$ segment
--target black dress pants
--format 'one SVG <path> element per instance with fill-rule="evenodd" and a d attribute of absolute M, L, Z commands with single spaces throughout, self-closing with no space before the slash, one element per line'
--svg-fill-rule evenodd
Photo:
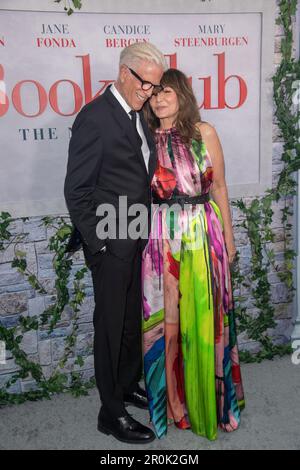
<path fill-rule="evenodd" d="M 132 259 L 124 260 L 117 257 L 109 251 L 97 256 L 97 262 L 90 265 L 94 287 L 95 307 L 93 320 L 95 333 L 94 338 L 94 351 L 96 384 L 100 394 L 102 405 L 111 416 L 116 417 L 124 415 L 123 394 L 134 391 L 141 377 L 142 367 L 142 343 L 141 334 L 142 324 L 141 281 L 141 249 L 137 242 L 137 250 Z"/>

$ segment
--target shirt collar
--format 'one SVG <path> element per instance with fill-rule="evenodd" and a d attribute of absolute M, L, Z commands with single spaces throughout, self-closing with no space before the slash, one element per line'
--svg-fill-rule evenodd
<path fill-rule="evenodd" d="M 113 83 L 110 88 L 110 90 L 115 97 L 126 112 L 127 114 L 131 111 L 131 107 L 130 107 L 122 96 L 117 89 Z"/>

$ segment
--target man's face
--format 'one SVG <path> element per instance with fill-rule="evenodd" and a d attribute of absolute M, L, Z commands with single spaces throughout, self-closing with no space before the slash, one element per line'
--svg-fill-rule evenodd
<path fill-rule="evenodd" d="M 163 72 L 163 67 L 151 61 L 143 60 L 134 65 L 129 68 L 128 66 L 122 64 L 120 71 L 120 77 L 119 81 L 120 85 L 120 92 L 127 103 L 134 111 L 139 111 L 147 100 L 152 96 L 153 88 L 152 86 L 149 90 L 142 89 L 142 83 L 130 70 L 130 68 L 144 81 L 155 85 L 159 85 Z"/>

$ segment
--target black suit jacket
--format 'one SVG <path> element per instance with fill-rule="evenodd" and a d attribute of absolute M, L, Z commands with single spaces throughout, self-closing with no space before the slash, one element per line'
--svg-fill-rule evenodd
<path fill-rule="evenodd" d="M 137 245 L 137 240 L 123 239 L 112 239 L 102 240 L 97 237 L 96 226 L 100 219 L 96 214 L 97 205 L 108 203 L 114 205 L 118 223 L 119 196 L 127 196 L 128 208 L 131 204 L 140 203 L 149 208 L 151 200 L 150 183 L 154 173 L 156 164 L 155 145 L 141 112 L 141 121 L 150 152 L 149 165 L 149 173 L 146 168 L 135 130 L 129 117 L 109 88 L 102 95 L 83 107 L 77 116 L 72 128 L 72 136 L 70 142 L 64 193 L 71 220 L 80 233 L 88 252 L 91 256 L 96 255 L 104 245 L 117 256 L 125 259 L 134 255 Z"/>

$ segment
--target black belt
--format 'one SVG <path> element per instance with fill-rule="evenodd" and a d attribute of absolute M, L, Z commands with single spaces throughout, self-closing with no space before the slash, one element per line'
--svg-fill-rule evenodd
<path fill-rule="evenodd" d="M 185 204 L 189 205 L 202 204 L 209 201 L 210 197 L 208 192 L 205 194 L 192 197 L 188 196 L 174 196 L 170 199 L 164 199 L 158 198 L 154 193 L 153 196 L 153 203 L 161 205 L 166 203 L 169 207 L 176 203 L 180 205 L 183 210 Z"/>

